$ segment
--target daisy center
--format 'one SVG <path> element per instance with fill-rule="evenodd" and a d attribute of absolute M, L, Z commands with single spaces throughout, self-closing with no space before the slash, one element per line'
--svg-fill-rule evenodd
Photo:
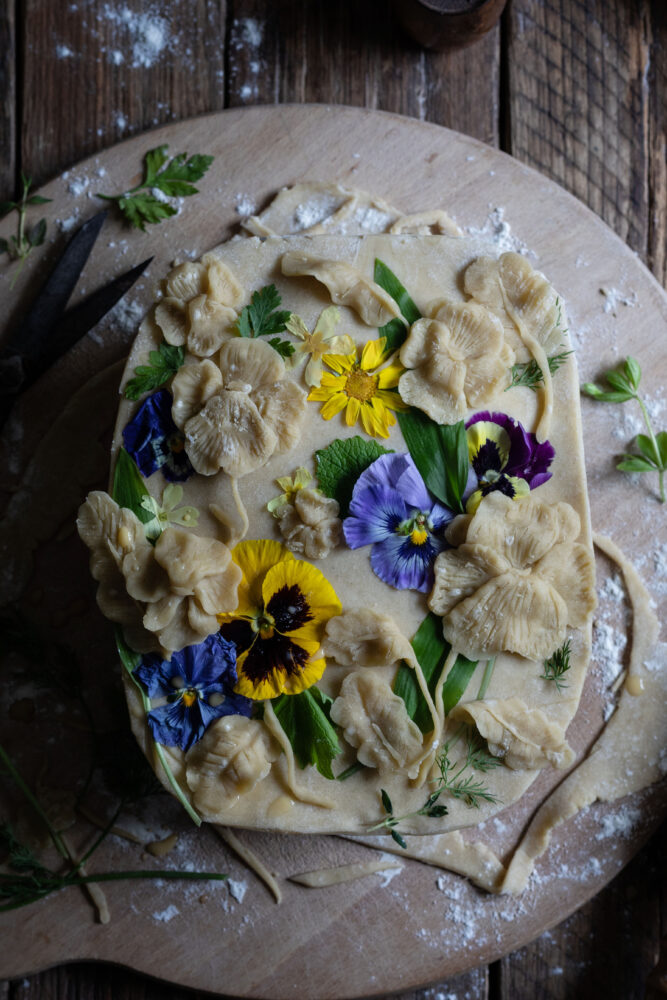
<path fill-rule="evenodd" d="M 370 400 L 375 395 L 378 381 L 377 376 L 372 375 L 360 370 L 353 370 L 346 378 L 344 390 L 347 396 L 363 402 Z"/>

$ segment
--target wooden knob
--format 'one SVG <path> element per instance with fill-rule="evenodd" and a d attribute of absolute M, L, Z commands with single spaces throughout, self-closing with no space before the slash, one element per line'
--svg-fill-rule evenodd
<path fill-rule="evenodd" d="M 495 25 L 505 6 L 507 0 L 394 0 L 394 6 L 398 19 L 406 31 L 420 44 L 426 48 L 438 50 L 466 46 L 475 42 Z"/>

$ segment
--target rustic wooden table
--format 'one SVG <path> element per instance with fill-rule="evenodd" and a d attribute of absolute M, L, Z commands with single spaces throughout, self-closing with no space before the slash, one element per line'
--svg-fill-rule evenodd
<path fill-rule="evenodd" d="M 667 283 L 667 6 L 663 0 L 510 0 L 500 24 L 471 48 L 441 54 L 422 50 L 405 35 L 382 0 L 271 0 L 157 0 L 149 6 L 138 0 L 26 0 L 22 4 L 6 0 L 0 16 L 0 149 L 0 198 L 14 196 L 21 169 L 39 184 L 84 157 L 155 125 L 229 107 L 280 102 L 321 102 L 380 108 L 451 127 L 500 148 L 564 186 L 596 212 L 639 255 L 663 285 Z M 667 920 L 667 875 L 663 829 L 605 891 L 558 927 L 504 960 L 403 997 L 413 1000 L 511 999 L 643 998 Z M 85 964 L 63 967 L 0 986 L 1 1000 L 49 998 L 176 1000 L 193 994 L 114 968 Z"/>

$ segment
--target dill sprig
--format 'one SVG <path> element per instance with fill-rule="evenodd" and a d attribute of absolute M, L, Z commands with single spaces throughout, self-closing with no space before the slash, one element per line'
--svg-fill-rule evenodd
<path fill-rule="evenodd" d="M 502 760 L 491 755 L 478 735 L 469 730 L 466 739 L 466 752 L 463 761 L 452 762 L 450 755 L 452 748 L 458 741 L 464 727 L 461 727 L 454 737 L 444 745 L 441 753 L 435 760 L 440 773 L 434 781 L 436 786 L 420 809 L 396 817 L 389 794 L 381 788 L 381 799 L 386 815 L 382 820 L 368 828 L 368 832 L 383 829 L 388 829 L 392 838 L 403 848 L 407 848 L 406 841 L 396 828 L 401 821 L 423 815 L 432 818 L 440 818 L 448 814 L 447 806 L 438 802 L 441 795 L 447 792 L 470 807 L 479 808 L 481 802 L 498 803 L 498 799 L 483 782 L 472 774 L 464 775 L 468 769 L 486 773 L 502 764 Z"/>
<path fill-rule="evenodd" d="M 534 392 L 543 380 L 542 370 L 533 358 L 530 362 L 516 363 L 511 367 L 510 372 L 512 381 L 505 391 L 517 386 L 528 387 Z M 568 356 L 572 354 L 573 350 L 565 350 L 557 354 L 551 355 L 547 358 L 550 373 L 554 375 L 564 363 Z"/>
<path fill-rule="evenodd" d="M 563 683 L 561 678 L 570 668 L 570 652 L 571 654 L 570 640 L 568 640 L 548 658 L 544 662 L 544 672 L 539 676 L 543 679 L 554 683 L 559 693 L 569 685 Z"/>

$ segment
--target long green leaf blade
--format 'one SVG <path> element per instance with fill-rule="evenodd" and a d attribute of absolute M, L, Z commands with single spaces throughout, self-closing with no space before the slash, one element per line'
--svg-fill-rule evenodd
<path fill-rule="evenodd" d="M 152 540 L 156 539 L 161 534 L 161 527 L 155 515 L 141 505 L 142 499 L 150 494 L 135 463 L 129 454 L 124 448 L 120 448 L 118 454 L 114 471 L 112 494 L 113 498 L 120 507 L 130 509 L 144 525 L 147 537 Z"/>
<path fill-rule="evenodd" d="M 467 483 L 469 466 L 467 439 L 463 421 L 450 425 L 438 425 L 420 410 L 413 408 L 407 411 L 398 411 L 396 415 L 409 451 L 427 487 L 433 495 L 456 513 L 464 513 L 465 509 L 462 500 Z"/>
<path fill-rule="evenodd" d="M 398 278 L 384 262 L 376 257 L 374 267 L 374 281 L 395 300 L 408 324 L 412 324 L 421 318 L 421 313 L 405 288 Z"/>

